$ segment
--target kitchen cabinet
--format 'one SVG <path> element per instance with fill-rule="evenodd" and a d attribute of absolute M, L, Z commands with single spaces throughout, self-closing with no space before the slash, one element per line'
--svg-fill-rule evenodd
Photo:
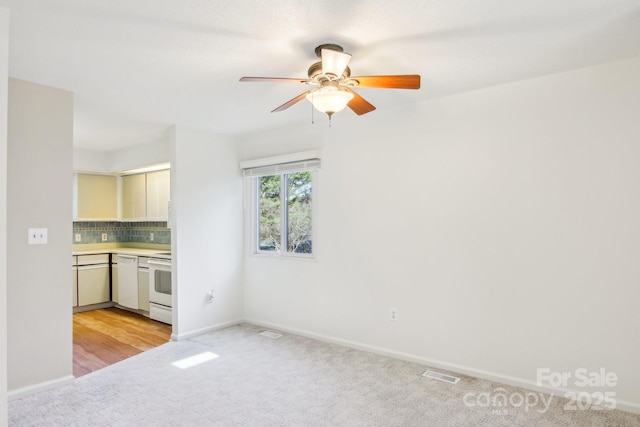
<path fill-rule="evenodd" d="M 76 256 L 72 256 L 72 307 L 77 307 L 78 305 L 78 296 L 77 289 L 78 291 L 77 282 L 77 258 Z"/>
<path fill-rule="evenodd" d="M 77 173 L 74 176 L 74 201 L 73 220 L 78 221 L 114 221 L 120 219 L 138 221 L 168 221 L 168 205 L 170 198 L 170 169 L 158 171 L 120 176 L 105 174 Z"/>
<path fill-rule="evenodd" d="M 146 208 L 146 174 L 135 174 L 133 175 L 127 175 L 122 177 L 122 218 L 124 219 L 145 220 L 147 215 Z"/>
<path fill-rule="evenodd" d="M 114 175 L 77 173 L 74 177 L 75 188 L 74 197 L 74 220 L 114 220 L 118 219 L 118 177 Z"/>
<path fill-rule="evenodd" d="M 112 256 L 111 273 L 111 300 L 117 304 L 119 300 L 118 287 L 118 268 L 117 255 Z"/>
<path fill-rule="evenodd" d="M 146 173 L 146 211 L 147 219 L 153 221 L 166 221 L 168 216 L 168 203 L 170 199 L 170 170 L 164 170 Z"/>
<path fill-rule="evenodd" d="M 149 278 L 148 257 L 138 257 L 138 309 L 148 312 L 150 310 L 149 303 Z"/>
<path fill-rule="evenodd" d="M 111 297 L 110 292 L 110 274 L 109 253 L 104 254 L 86 255 L 81 255 L 77 257 L 78 262 L 77 273 L 77 298 L 78 306 L 83 306 L 102 303 L 109 302 Z"/>
<path fill-rule="evenodd" d="M 170 199 L 170 169 L 131 175 L 122 176 L 122 219 L 129 220 L 166 221 L 168 217 L 168 203 Z"/>

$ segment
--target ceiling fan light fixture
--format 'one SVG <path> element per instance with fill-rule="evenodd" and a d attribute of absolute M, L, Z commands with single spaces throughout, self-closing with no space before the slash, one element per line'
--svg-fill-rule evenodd
<path fill-rule="evenodd" d="M 334 44 L 321 44 L 315 48 L 315 53 L 321 60 L 315 62 L 308 68 L 308 79 L 267 77 L 242 77 L 239 81 L 248 82 L 283 82 L 302 83 L 312 86 L 312 88 L 300 94 L 271 111 L 278 112 L 285 110 L 306 98 L 315 109 L 328 115 L 331 123 L 331 115 L 347 107 L 359 116 L 373 111 L 377 108 L 351 89 L 356 87 L 398 89 L 420 89 L 420 75 L 393 75 L 351 76 L 351 71 L 348 65 L 351 58 L 351 54 L 346 54 L 341 46 Z"/>
<path fill-rule="evenodd" d="M 316 109 L 321 112 L 330 115 L 344 109 L 350 101 L 354 98 L 354 94 L 350 92 L 332 86 L 328 86 L 312 91 L 306 95 L 306 99 L 313 104 Z"/>

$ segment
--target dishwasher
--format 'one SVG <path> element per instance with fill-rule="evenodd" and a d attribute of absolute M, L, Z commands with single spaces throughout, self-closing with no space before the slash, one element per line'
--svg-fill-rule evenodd
<path fill-rule="evenodd" d="M 121 306 L 138 310 L 139 301 L 138 294 L 138 256 L 120 254 L 118 257 L 118 266 L 117 270 L 118 278 L 118 304 Z"/>

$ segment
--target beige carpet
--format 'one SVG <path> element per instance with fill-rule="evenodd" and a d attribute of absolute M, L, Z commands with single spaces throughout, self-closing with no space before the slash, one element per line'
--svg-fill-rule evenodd
<path fill-rule="evenodd" d="M 179 342 L 171 342 L 76 380 L 74 384 L 9 402 L 9 421 L 11 426 L 371 426 L 640 426 L 640 416 L 614 410 L 599 411 L 593 410 L 565 411 L 564 401 L 554 397 L 548 409 L 540 402 L 528 408 L 518 400 L 531 392 L 465 376 L 455 385 L 421 376 L 427 367 L 288 334 L 276 339 L 258 335 L 262 329 L 249 325 L 239 325 Z M 172 362 L 208 352 L 218 357 L 185 369 L 176 368 Z M 504 393 L 514 404 L 487 406 L 479 396 L 490 396 Z"/>

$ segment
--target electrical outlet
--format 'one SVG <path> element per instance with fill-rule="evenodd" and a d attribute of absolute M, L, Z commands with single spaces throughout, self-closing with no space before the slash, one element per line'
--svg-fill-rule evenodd
<path fill-rule="evenodd" d="M 108 234 L 106 233 L 102 233 L 101 238 L 102 241 L 105 242 L 106 242 L 108 238 Z"/>
<path fill-rule="evenodd" d="M 390 309 L 390 313 L 389 320 L 392 321 L 397 321 L 398 319 L 398 312 L 397 308 L 392 308 Z"/>
<path fill-rule="evenodd" d="M 75 236 L 75 241 L 76 243 L 81 242 L 81 233 L 76 233 Z"/>
<path fill-rule="evenodd" d="M 216 296 L 215 290 L 213 289 L 211 289 L 207 294 L 207 303 L 212 303 Z"/>
<path fill-rule="evenodd" d="M 149 240 L 152 241 L 154 241 L 154 233 L 152 232 L 150 232 Z"/>
<path fill-rule="evenodd" d="M 47 244 L 48 242 L 48 228 L 28 228 L 28 244 L 32 245 Z"/>

